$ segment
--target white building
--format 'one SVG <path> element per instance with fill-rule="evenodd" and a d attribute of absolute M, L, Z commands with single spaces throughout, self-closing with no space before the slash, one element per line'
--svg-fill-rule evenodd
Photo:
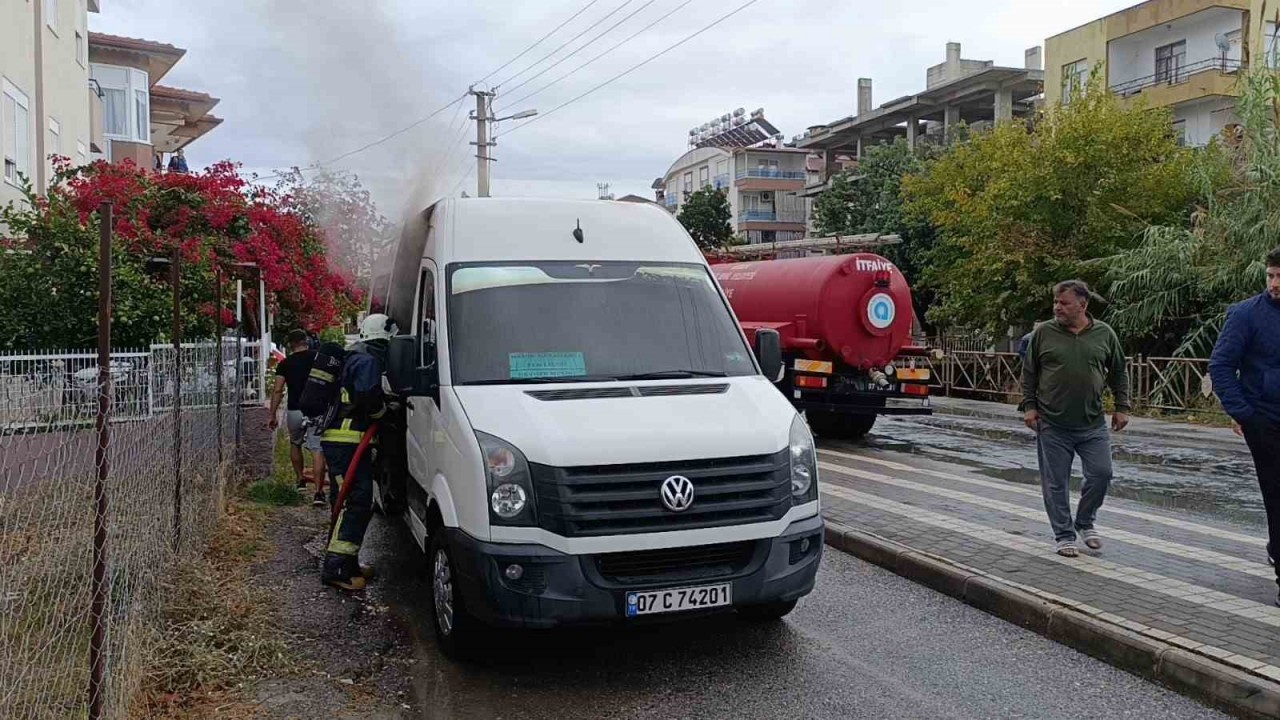
<path fill-rule="evenodd" d="M 3 175 L 0 179 L 0 206 L 21 198 L 22 179 L 29 180 L 38 192 L 45 192 L 52 176 L 51 155 L 63 155 L 78 163 L 86 162 L 101 143 L 102 102 L 90 85 L 87 19 L 88 12 L 99 12 L 99 0 L 5 0 L 0 10 L 0 143 L 3 155 Z"/>

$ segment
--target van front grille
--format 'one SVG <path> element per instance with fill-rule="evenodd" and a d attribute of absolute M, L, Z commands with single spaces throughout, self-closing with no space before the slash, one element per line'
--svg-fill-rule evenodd
<path fill-rule="evenodd" d="M 668 531 L 736 525 L 779 520 L 791 508 L 790 471 L 785 450 L 772 455 L 694 461 L 562 468 L 531 464 L 540 527 L 566 537 L 598 536 Z M 661 486 L 667 478 L 678 475 L 688 478 L 694 486 L 694 500 L 689 508 L 677 513 L 666 508 L 661 499 Z"/>

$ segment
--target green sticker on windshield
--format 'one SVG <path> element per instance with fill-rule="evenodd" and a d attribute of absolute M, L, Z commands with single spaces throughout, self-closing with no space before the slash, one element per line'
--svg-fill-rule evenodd
<path fill-rule="evenodd" d="M 510 379 L 571 377 L 586 375 L 584 354 L 580 352 L 553 352 L 549 353 L 509 353 Z"/>

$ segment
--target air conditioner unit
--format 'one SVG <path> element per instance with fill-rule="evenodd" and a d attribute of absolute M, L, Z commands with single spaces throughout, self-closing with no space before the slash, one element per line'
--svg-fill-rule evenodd
<path fill-rule="evenodd" d="M 761 202 L 769 203 L 773 201 L 773 193 L 766 191 L 760 193 L 759 198 Z"/>

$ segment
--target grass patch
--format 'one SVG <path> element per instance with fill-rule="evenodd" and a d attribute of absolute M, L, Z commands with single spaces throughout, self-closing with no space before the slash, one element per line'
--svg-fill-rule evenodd
<path fill-rule="evenodd" d="M 212 705 L 226 707 L 236 688 L 258 676 L 288 674 L 298 668 L 274 616 L 273 600 L 268 591 L 250 586 L 249 577 L 253 563 L 262 559 L 268 545 L 264 533 L 272 509 L 240 499 L 232 499 L 208 550 L 202 558 L 179 567 L 172 581 L 171 594 L 159 631 L 153 657 L 134 715 L 161 718 L 199 717 Z"/>
<path fill-rule="evenodd" d="M 303 504 L 303 498 L 297 487 L 290 460 L 290 445 L 285 434 L 279 432 L 274 436 L 273 469 L 271 477 L 253 483 L 246 489 L 246 497 L 257 503 L 273 506 L 295 506 Z"/>

